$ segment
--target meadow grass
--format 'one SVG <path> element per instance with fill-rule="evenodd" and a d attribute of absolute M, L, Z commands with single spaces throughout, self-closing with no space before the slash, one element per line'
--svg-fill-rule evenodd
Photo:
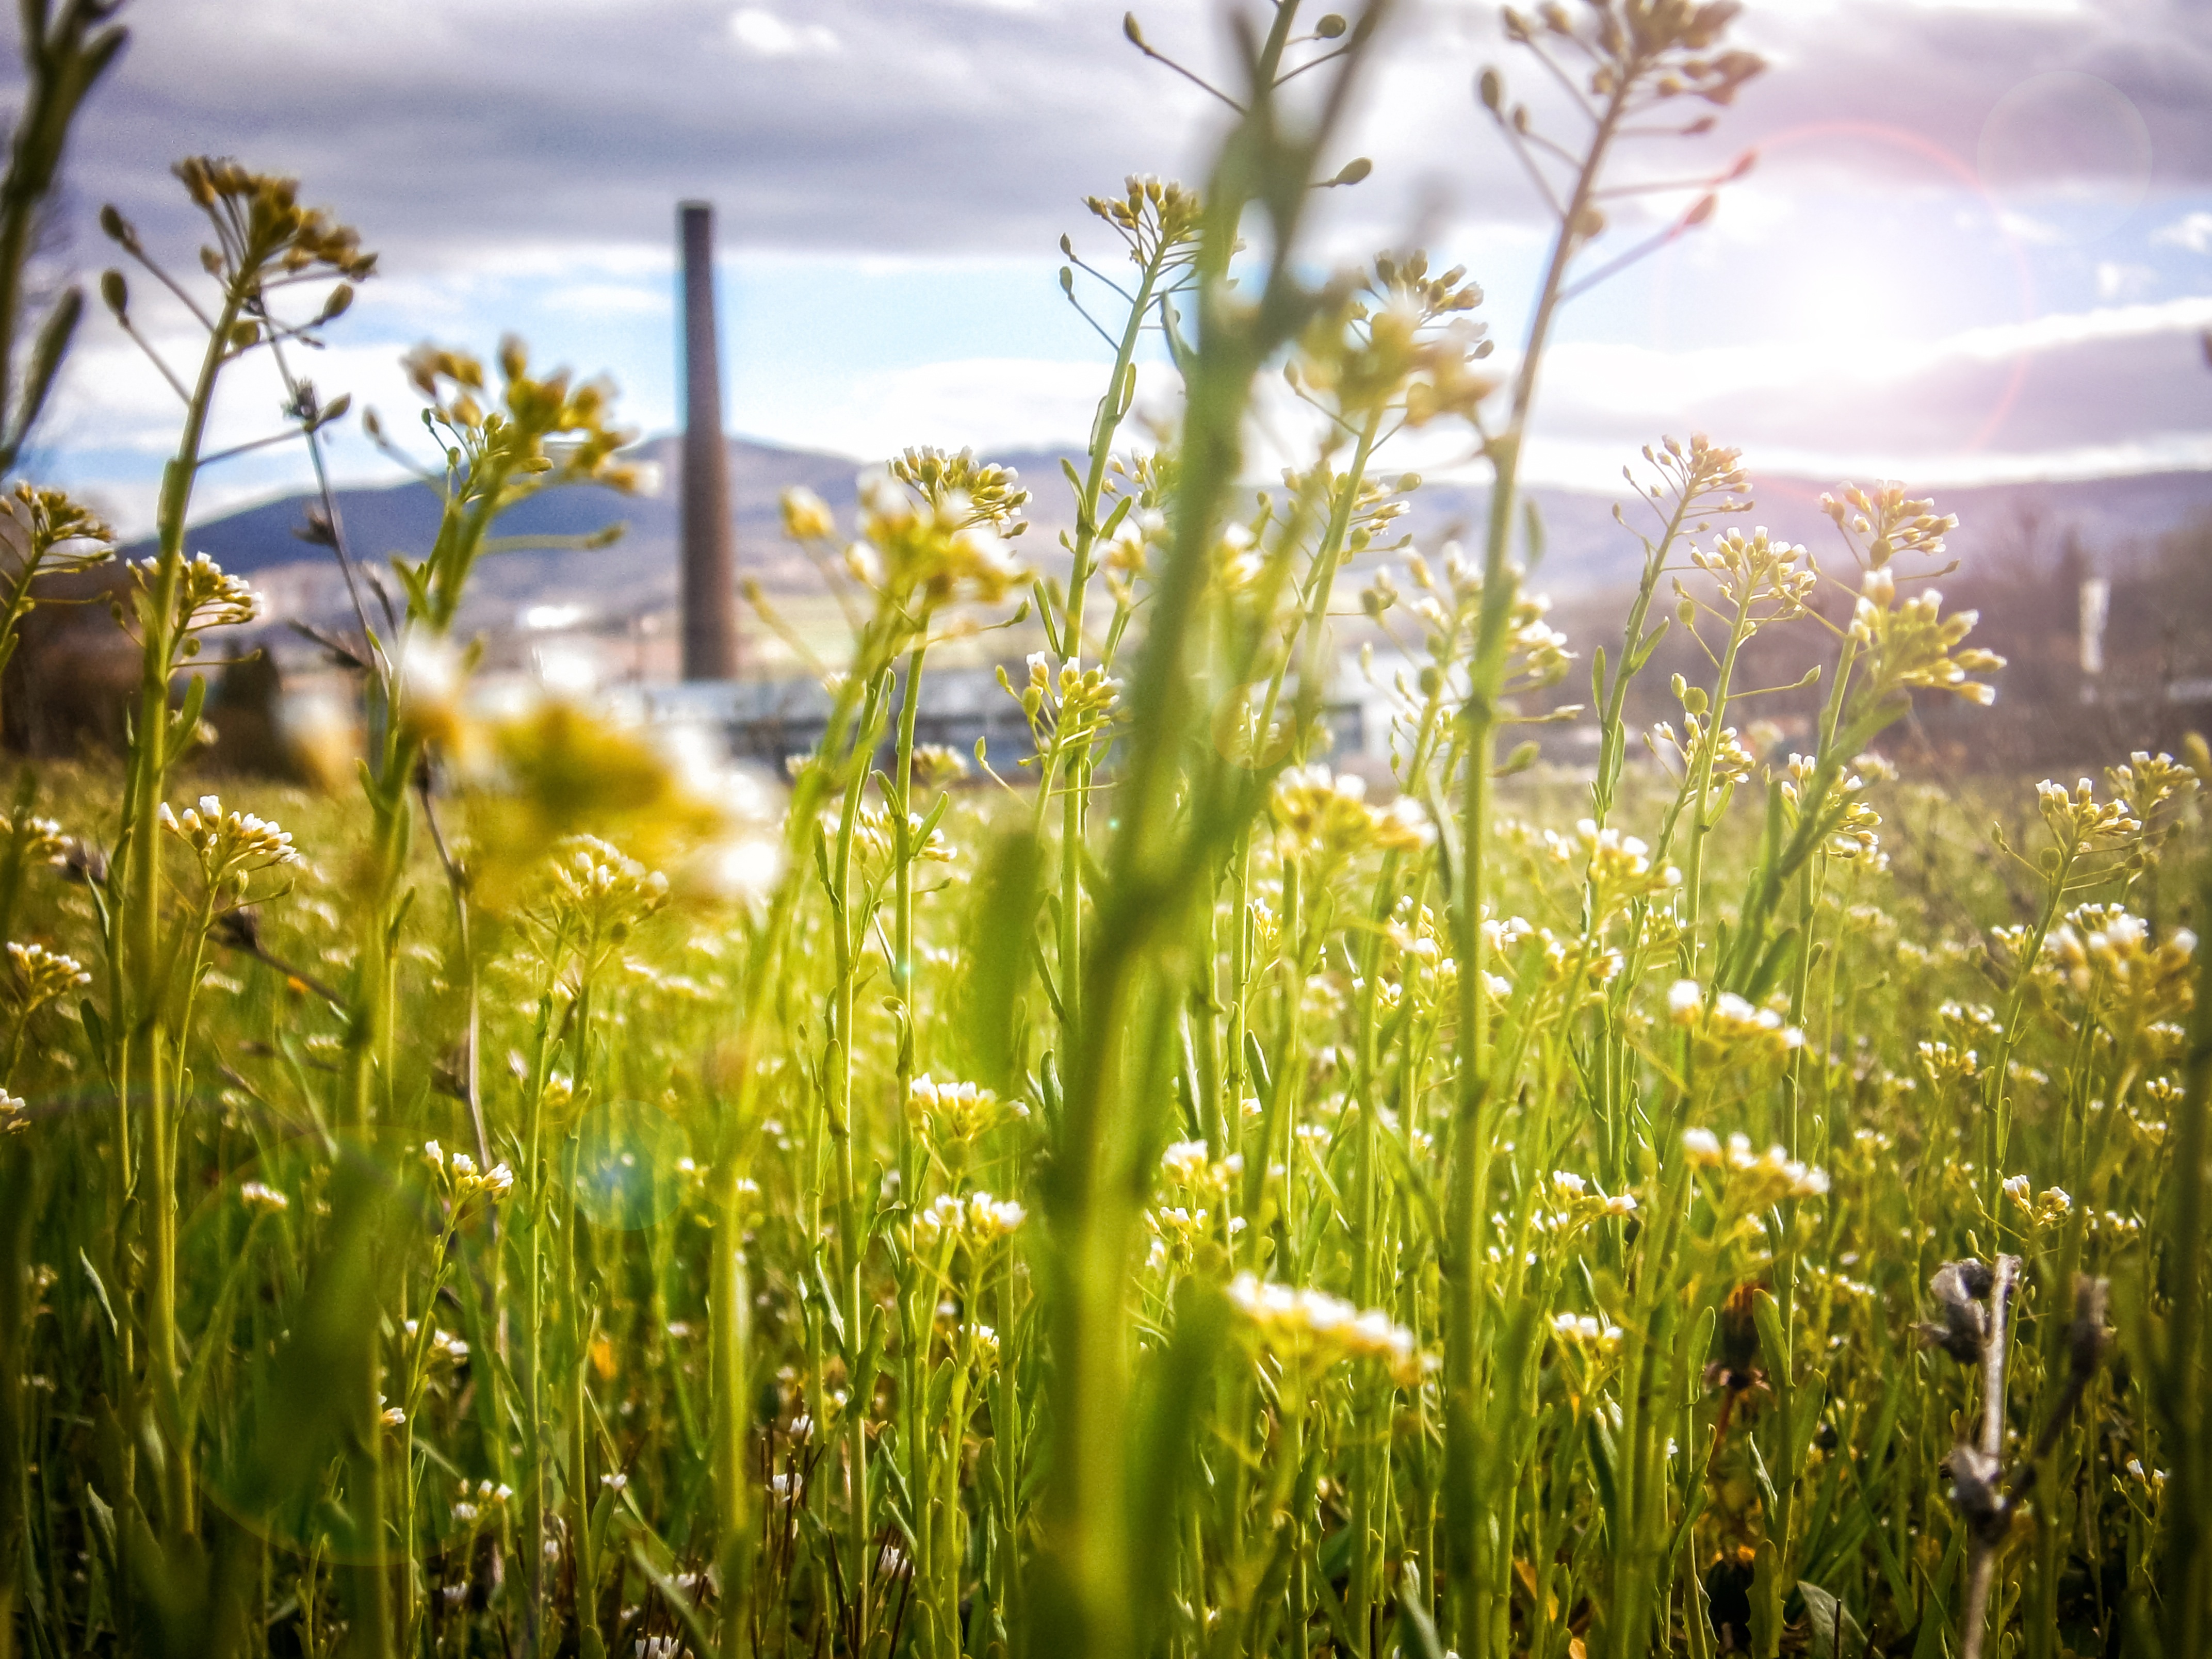
<path fill-rule="evenodd" d="M 472 712 L 455 617 L 504 510 L 541 488 L 627 480 L 603 386 L 428 347 L 410 359 L 446 511 L 435 544 L 373 573 L 324 519 L 356 610 L 321 639 L 358 681 L 359 705 L 295 725 L 314 788 L 194 777 L 206 710 L 201 648 L 253 613 L 250 590 L 185 550 L 205 410 L 237 356 L 291 350 L 337 320 L 374 261 L 286 182 L 211 161 L 178 169 L 211 228 L 205 349 L 161 499 L 159 550 L 113 589 L 144 668 L 123 763 L 18 767 L 0 861 L 0 933 L 11 942 L 0 1118 L 0 1654 L 1440 1655 L 2195 1653 L 2203 1645 L 2205 1001 L 2195 996 L 2199 743 L 2070 785 L 1901 781 L 1880 747 L 1920 698 L 1986 699 L 1997 662 L 1929 586 L 1953 521 L 1899 486 L 1839 489 L 1817 550 L 1753 531 L 1741 456 L 1705 439 L 1653 443 L 1622 522 L 1646 556 L 1617 639 L 1568 641 L 1525 585 L 1541 535 L 1516 486 L 1546 342 L 1601 223 L 1613 151 L 1682 101 L 1722 106 L 1759 65 L 1722 40 L 1731 8 L 1626 3 L 1508 22 L 1589 117 L 1552 176 L 1560 227 L 1532 328 L 1509 373 L 1492 372 L 1475 283 L 1402 251 L 1316 285 L 1300 250 L 1340 124 L 1386 8 L 1312 21 L 1283 0 L 1244 41 L 1235 123 L 1201 190 L 1139 179 L 1090 204 L 1110 259 L 1066 253 L 1121 309 L 1060 559 L 1022 564 L 1023 483 L 975 457 L 910 450 L 866 479 L 853 522 L 795 493 L 786 529 L 841 578 L 853 622 L 819 748 L 769 781 L 555 702 L 493 719 Z M 932 655 L 998 625 L 1042 628 L 1047 646 L 1003 681 L 1036 740 L 1021 763 L 916 743 Z M 1419 481 L 1386 465 L 1395 435 L 1441 422 L 1470 432 L 1493 477 L 1482 545 L 1415 550 L 1394 527 Z M 1334 765 L 1323 718 L 1342 629 L 1400 644 L 1387 788 Z M 1317 418 L 1308 463 L 1255 492 L 1244 447 L 1256 377 L 1281 370 Z M 63 498 L 25 486 L 10 508 L 23 569 L 94 564 L 110 538 Z M 1130 443 L 1134 362 L 1163 330 L 1188 393 L 1166 442 Z M 1632 683 L 1677 629 L 1707 666 L 1669 687 L 1676 718 L 1637 732 Z M 1510 728 L 1573 716 L 1599 727 L 1590 775 L 1552 774 Z M 1751 687 L 1735 672 L 1753 636 L 1801 641 L 1802 679 Z M 1536 167 L 1527 116 L 1487 71 L 1478 98 Z M 286 370 L 301 442 L 344 413 Z M 1354 597 L 1339 574 L 1386 548 L 1396 562 Z M 164 283 L 160 256 L 111 214 L 112 237 Z M 313 323 L 285 322 L 287 290 L 313 283 Z M 1545 699 L 1588 665 L 1582 710 Z"/>

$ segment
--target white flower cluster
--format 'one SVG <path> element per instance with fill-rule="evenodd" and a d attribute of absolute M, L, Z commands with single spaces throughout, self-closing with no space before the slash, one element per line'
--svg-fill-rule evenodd
<path fill-rule="evenodd" d="M 1219 1160 L 1211 1158 L 1209 1144 L 1202 1139 L 1172 1142 L 1162 1154 L 1161 1164 L 1164 1180 L 1176 1188 L 1200 1192 L 1226 1193 L 1243 1174 L 1243 1155 L 1232 1153 Z"/>
<path fill-rule="evenodd" d="M 473 1158 L 464 1152 L 446 1153 L 435 1139 L 424 1142 L 420 1155 L 424 1164 L 448 1183 L 457 1201 L 481 1194 L 495 1202 L 510 1195 L 516 1178 L 510 1166 L 502 1161 L 481 1172 Z"/>
<path fill-rule="evenodd" d="M 1587 881 L 1597 897 L 1596 910 L 1600 916 L 1608 915 L 1632 901 L 1680 886 L 1680 872 L 1671 865 L 1654 866 L 1647 842 L 1611 826 L 1601 829 L 1591 817 L 1577 821 L 1572 846 L 1553 831 L 1544 831 L 1546 842 L 1553 845 L 1558 856 L 1569 857 L 1578 848 L 1585 866 Z"/>
<path fill-rule="evenodd" d="M 458 1364 L 468 1357 L 471 1348 L 466 1340 L 454 1336 L 442 1328 L 433 1326 L 429 1337 L 431 1355 Z M 404 1328 L 410 1343 L 420 1335 L 420 1321 L 410 1318 L 404 1322 Z"/>
<path fill-rule="evenodd" d="M 258 1214 L 280 1213 L 289 1209 L 290 1201 L 285 1194 L 258 1181 L 249 1181 L 241 1184 L 238 1196 L 243 1206 L 250 1212 Z"/>
<path fill-rule="evenodd" d="M 563 854 L 554 861 L 553 874 L 556 907 L 568 908 L 602 927 L 631 921 L 656 911 L 666 902 L 670 886 L 666 877 L 627 857 L 611 845 L 586 835 L 570 838 Z"/>
<path fill-rule="evenodd" d="M 1555 1170 L 1550 1179 L 1555 1197 L 1567 1212 L 1589 1217 L 1601 1216 L 1625 1218 L 1635 1213 L 1639 1205 L 1632 1194 L 1624 1193 L 1608 1196 L 1582 1176 L 1570 1171 Z"/>
<path fill-rule="evenodd" d="M 1786 1024 L 1778 1010 L 1756 1006 L 1734 992 L 1720 992 L 1708 1006 L 1703 988 L 1696 980 L 1683 978 L 1674 982 L 1668 994 L 1668 1018 L 1674 1025 L 1693 1030 L 1728 1049 L 1751 1049 L 1778 1057 L 1803 1047 L 1802 1030 Z"/>
<path fill-rule="evenodd" d="M 91 976 L 76 959 L 33 943 L 25 944 L 10 941 L 5 948 L 17 981 L 15 988 L 18 1006 L 27 1012 L 90 982 Z"/>
<path fill-rule="evenodd" d="M 2143 824 L 2127 799 L 2096 800 L 2093 781 L 2082 776 L 2070 792 L 2063 785 L 2048 778 L 2037 785 L 2039 811 L 2056 839 L 2067 849 L 2088 851 L 2112 850 L 2131 842 L 2141 835 Z"/>
<path fill-rule="evenodd" d="M 486 1479 L 471 1489 L 465 1480 L 460 1486 L 461 1496 L 453 1506 L 453 1520 L 464 1525 L 472 1525 L 487 1511 L 506 1504 L 514 1496 L 512 1489 L 503 1483 L 496 1484 Z"/>
<path fill-rule="evenodd" d="M 180 566 L 174 596 L 175 609 L 170 623 L 182 633 L 195 633 L 212 627 L 251 623 L 263 613 L 263 599 L 243 579 L 228 574 L 207 555 L 202 552 Z M 132 579 L 150 600 L 158 591 L 161 561 L 151 558 L 133 563 L 130 568 Z"/>
<path fill-rule="evenodd" d="M 915 1215 L 912 1228 L 916 1248 L 933 1248 L 940 1244 L 964 1243 L 973 1252 L 1003 1241 L 1018 1229 L 1026 1218 L 1026 1209 L 1018 1201 L 996 1199 L 988 1192 L 978 1191 L 963 1195 L 942 1194 Z"/>
<path fill-rule="evenodd" d="M 1401 1386 L 1412 1386 L 1420 1376 L 1420 1358 L 1411 1333 L 1380 1310 L 1358 1310 L 1352 1304 L 1322 1291 L 1261 1281 L 1249 1273 L 1240 1273 L 1227 1288 L 1231 1303 L 1253 1328 L 1261 1346 L 1282 1361 L 1323 1370 L 1341 1361 L 1373 1358 L 1384 1363 Z"/>
<path fill-rule="evenodd" d="M 945 1143 L 971 1142 L 1003 1120 L 1026 1118 L 1028 1109 L 1023 1103 L 1001 1101 L 993 1091 L 968 1081 L 937 1081 L 926 1073 L 911 1080 L 906 1104 L 909 1118 Z"/>
<path fill-rule="evenodd" d="M 1571 1348 L 1605 1355 L 1619 1352 L 1626 1334 L 1620 1327 L 1591 1316 L 1563 1312 L 1553 1317 L 1551 1328 L 1554 1339 Z"/>
<path fill-rule="evenodd" d="M 291 836 L 275 823 L 250 813 L 226 811 L 219 797 L 209 793 L 179 814 L 164 802 L 155 809 L 161 828 L 187 843 L 195 855 L 210 889 L 242 884 L 246 877 L 259 871 L 295 863 L 300 860 Z"/>
<path fill-rule="evenodd" d="M 1826 1195 L 1831 1185 L 1826 1172 L 1789 1157 L 1785 1149 L 1777 1145 L 1754 1156 L 1747 1136 L 1733 1133 L 1724 1146 L 1712 1130 L 1694 1127 L 1683 1133 L 1684 1153 L 1694 1167 L 1723 1170 L 1729 1174 L 1728 1197 L 1741 1207 L 1758 1210 L 1782 1198 L 1810 1198 Z"/>
<path fill-rule="evenodd" d="M 2026 1214 L 2034 1226 L 2055 1226 L 2064 1221 L 2073 1208 L 2072 1198 L 2064 1189 L 2053 1187 L 2036 1194 L 2028 1176 L 2024 1174 L 2008 1178 L 2002 1185 L 2006 1197 Z"/>

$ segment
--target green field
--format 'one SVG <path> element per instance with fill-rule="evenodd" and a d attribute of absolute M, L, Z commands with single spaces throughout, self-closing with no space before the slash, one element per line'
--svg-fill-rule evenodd
<path fill-rule="evenodd" d="M 204 672 L 255 602 L 185 540 L 207 410 L 231 362 L 331 328 L 373 259 L 285 181 L 204 161 L 178 169 L 208 225 L 207 338 L 161 506 L 161 550 L 107 590 L 143 661 L 124 753 L 14 770 L 0 866 L 6 969 L 0 1129 L 0 1655 L 1330 1656 L 2189 1656 L 2207 1650 L 2206 1146 L 2212 1000 L 2198 1000 L 2203 738 L 2070 781 L 1899 775 L 1915 707 L 1987 703 L 2004 667 L 1933 586 L 1954 521 L 1903 486 L 1838 487 L 1820 548 L 1753 532 L 1741 456 L 1717 442 L 1655 439 L 1635 467 L 1643 580 L 1603 638 L 1565 639 L 1522 579 L 1537 526 L 1514 506 L 1544 349 L 1615 139 L 1668 99 L 1723 106 L 1759 64 L 1723 46 L 1729 8 L 1620 2 L 1526 26 L 1592 100 L 1530 337 L 1494 371 L 1471 277 L 1402 252 L 1316 281 L 1301 240 L 1334 129 L 1380 10 L 1307 20 L 1278 0 L 1203 189 L 1132 178 L 1083 240 L 1126 301 L 1057 580 L 1032 579 L 1008 536 L 1029 498 L 983 460 L 913 451 L 866 482 L 853 521 L 794 493 L 787 532 L 847 578 L 849 628 L 802 605 L 793 653 L 835 659 L 828 734 L 785 778 L 750 774 L 558 702 L 480 718 L 455 617 L 503 511 L 538 489 L 625 477 L 611 392 L 501 354 L 415 356 L 442 529 L 329 638 L 359 696 L 289 728 L 299 786 L 208 771 Z M 990 659 L 977 621 L 1042 633 L 1006 678 L 1037 746 L 1018 768 L 915 744 L 916 692 L 933 666 Z M 1487 538 L 1466 550 L 1397 545 L 1396 433 L 1445 422 L 1474 434 L 1494 481 Z M 1334 769 L 1324 720 L 1340 631 L 1354 622 L 1405 647 L 1387 785 Z M 100 571 L 112 536 L 65 498 L 25 483 L 12 498 L 3 657 L 56 570 Z M 1325 434 L 1304 465 L 1255 492 L 1244 447 L 1255 378 L 1288 369 Z M 1125 428 L 1147 329 L 1168 329 L 1188 395 L 1182 427 L 1155 447 Z M 1588 776 L 1541 768 L 1522 724 L 1583 684 L 1600 738 Z M 1698 647 L 1648 730 L 1637 678 L 1665 634 Z M 37 91 L 84 77 L 100 19 L 81 8 Z M 1796 652 L 1791 685 L 1743 683 L 1752 639 Z M 118 217 L 106 228 L 136 270 L 172 268 Z M 1511 139 L 1523 122 L 1493 73 L 1479 94 Z M 30 210 L 0 192 L 0 256 Z M 304 442 L 334 416 L 295 395 Z"/>

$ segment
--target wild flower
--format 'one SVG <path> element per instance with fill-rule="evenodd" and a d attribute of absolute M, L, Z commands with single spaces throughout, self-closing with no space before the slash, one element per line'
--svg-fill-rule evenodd
<path fill-rule="evenodd" d="M 1646 734 L 1645 742 L 1653 757 L 1685 781 L 1696 776 L 1710 760 L 1713 790 L 1717 793 L 1751 778 L 1758 769 L 1755 757 L 1741 742 L 1735 726 L 1714 729 L 1704 712 L 1705 693 L 1682 683 L 1677 676 L 1678 695 L 1698 707 L 1685 714 L 1682 734 L 1678 735 L 1671 722 L 1659 722 Z"/>
<path fill-rule="evenodd" d="M 1759 619 L 1764 622 L 1784 621 L 1802 614 L 1818 584 L 1819 575 L 1803 546 L 1771 540 L 1766 528 L 1759 526 L 1749 538 L 1734 528 L 1724 532 L 1707 552 L 1692 544 L 1690 562 L 1715 577 L 1718 594 L 1727 605 L 1748 610 L 1754 605 L 1764 605 Z"/>
<path fill-rule="evenodd" d="M 1907 687 L 1949 691 L 1969 702 L 1986 706 L 1995 700 L 1995 688 L 1968 677 L 2000 670 L 2006 665 L 2001 655 L 1962 644 L 1978 618 L 1974 611 L 1941 615 L 1942 594 L 1932 588 L 1897 604 L 1894 576 L 1885 565 L 1866 572 L 1850 626 L 1850 636 L 1865 652 L 1868 698 L 1875 701 Z"/>
<path fill-rule="evenodd" d="M 1271 804 L 1280 846 L 1285 854 L 1310 858 L 1328 868 L 1368 852 L 1419 850 L 1433 839 L 1433 830 L 1418 805 L 1401 796 L 1379 810 L 1367 803 L 1364 781 L 1356 775 L 1334 773 L 1325 767 L 1316 765 L 1287 769 L 1277 781 Z"/>
<path fill-rule="evenodd" d="M 927 447 L 909 447 L 888 464 L 889 474 L 937 507 L 954 504 L 964 508 L 971 523 L 988 526 L 1003 536 L 1015 537 L 1027 528 L 1018 514 L 1030 499 L 1030 492 L 1017 487 L 1017 470 L 978 460 L 970 448 L 954 453 Z"/>
<path fill-rule="evenodd" d="M 912 756 L 912 777 L 915 787 L 926 790 L 939 788 L 957 781 L 969 775 L 969 762 L 957 749 L 936 744 L 917 744 Z"/>
<path fill-rule="evenodd" d="M 1590 1316 L 1562 1312 L 1553 1316 L 1549 1326 L 1554 1340 L 1576 1351 L 1608 1357 L 1620 1352 L 1626 1336 L 1621 1328 Z"/>
<path fill-rule="evenodd" d="M 920 501 L 887 471 L 864 475 L 860 482 L 860 536 L 848 554 L 855 579 L 897 602 L 914 601 L 927 610 L 964 598 L 988 605 L 1000 603 L 1024 574 L 1012 550 L 993 525 L 992 515 L 955 490 L 938 500 Z"/>
<path fill-rule="evenodd" d="M 968 1081 L 937 1080 L 925 1073 L 910 1082 L 906 1106 L 910 1119 L 943 1145 L 972 1143 L 1000 1122 L 1026 1116 L 1026 1108 L 1018 1101 L 1002 1101 L 991 1091 Z"/>
<path fill-rule="evenodd" d="M 199 641 L 191 637 L 213 628 L 248 624 L 261 616 L 264 601 L 243 579 L 228 574 L 207 555 L 202 552 L 179 566 L 168 615 L 157 614 L 163 564 L 157 558 L 135 562 L 128 568 L 137 590 L 136 618 L 140 629 L 159 628 L 185 638 L 185 654 L 197 654 Z M 120 600 L 115 607 L 118 623 L 124 619 Z"/>
<path fill-rule="evenodd" d="M 242 890 L 248 878 L 260 872 L 301 862 L 290 833 L 256 815 L 225 810 L 219 797 L 209 793 L 179 815 L 164 802 L 155 811 L 161 827 L 188 846 L 200 866 L 203 880 L 210 892 L 231 897 Z"/>
<path fill-rule="evenodd" d="M 74 957 L 51 951 L 40 944 L 9 941 L 6 949 L 12 971 L 11 999 L 24 1016 L 92 982 L 92 975 Z"/>
<path fill-rule="evenodd" d="M 2027 1176 L 2019 1175 L 2008 1178 L 2002 1184 L 2006 1198 L 2026 1214 L 2033 1226 L 2056 1226 L 2064 1222 L 2073 1208 L 2072 1198 L 2062 1188 L 2050 1187 L 2039 1194 L 2034 1192 Z"/>
<path fill-rule="evenodd" d="M 1247 1322 L 1261 1347 L 1287 1366 L 1320 1371 L 1342 1362 L 1370 1358 L 1382 1362 L 1401 1386 L 1410 1386 L 1420 1375 L 1419 1357 L 1412 1334 L 1378 1309 L 1362 1312 L 1354 1304 L 1316 1290 L 1291 1288 L 1246 1273 L 1238 1274 L 1228 1288 L 1229 1299 Z"/>
<path fill-rule="evenodd" d="M 1820 771 L 1814 757 L 1791 753 L 1778 783 L 1786 809 L 1784 821 L 1792 830 L 1808 809 L 1825 824 L 1826 850 L 1834 858 L 1879 865 L 1881 817 L 1863 798 L 1867 786 L 1856 769 L 1834 776 L 1824 801 L 1808 804 L 1802 797 Z"/>
<path fill-rule="evenodd" d="M 944 1244 L 960 1244 L 978 1254 L 1011 1237 L 1028 1218 L 1025 1207 L 1016 1200 L 995 1199 L 989 1192 L 978 1191 L 963 1194 L 944 1194 L 915 1214 L 910 1226 L 916 1249 L 933 1249 Z"/>
<path fill-rule="evenodd" d="M 258 1181 L 248 1181 L 240 1185 L 238 1194 L 241 1205 L 250 1212 L 257 1213 L 280 1213 L 289 1209 L 290 1201 L 287 1195 Z"/>

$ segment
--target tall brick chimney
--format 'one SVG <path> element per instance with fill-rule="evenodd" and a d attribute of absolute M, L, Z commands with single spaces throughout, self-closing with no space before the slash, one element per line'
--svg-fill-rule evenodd
<path fill-rule="evenodd" d="M 678 205 L 684 270 L 684 361 L 686 396 L 681 502 L 683 677 L 686 681 L 734 678 L 738 666 L 732 506 L 722 416 L 719 345 L 714 303 L 713 207 L 709 203 L 689 202 Z"/>

